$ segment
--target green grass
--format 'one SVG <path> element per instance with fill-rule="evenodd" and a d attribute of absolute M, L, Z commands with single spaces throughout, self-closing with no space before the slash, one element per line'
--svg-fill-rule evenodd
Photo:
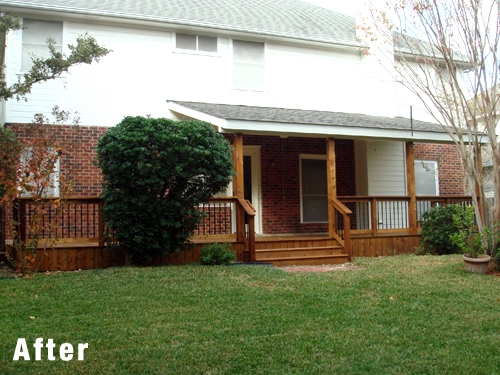
<path fill-rule="evenodd" d="M 32 279 L 0 279 L 0 374 L 351 374 L 500 374 L 500 277 L 466 273 L 459 256 L 399 256 L 378 259 L 360 259 L 356 262 L 364 270 L 321 273 L 287 273 L 272 267 L 213 267 L 187 266 L 148 268 L 122 268 L 36 276 Z M 65 363 L 59 359 L 58 346 L 65 342 L 73 344 L 88 343 L 84 361 L 74 360 Z M 56 344 L 56 361 L 48 361 L 45 348 L 41 361 L 34 361 L 33 341 L 38 337 L 52 338 Z M 32 361 L 11 361 L 19 337 L 27 338 Z"/>

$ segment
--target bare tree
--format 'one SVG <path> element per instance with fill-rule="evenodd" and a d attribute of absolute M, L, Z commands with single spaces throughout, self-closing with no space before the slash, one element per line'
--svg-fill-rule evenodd
<path fill-rule="evenodd" d="M 484 232 L 487 227 L 492 231 L 494 243 L 489 246 L 494 254 L 498 245 L 499 233 L 500 210 L 500 147 L 497 136 L 497 127 L 499 120 L 500 88 L 499 84 L 500 0 L 384 0 L 382 5 L 371 2 L 367 4 L 368 11 L 358 26 L 361 38 L 370 43 L 376 43 L 379 61 L 393 79 L 400 83 L 413 93 L 428 114 L 444 127 L 457 146 L 467 177 L 468 187 L 473 198 L 479 231 Z M 483 188 L 481 146 L 487 143 L 493 167 L 494 203 L 487 203 Z M 488 209 L 484 211 L 486 203 Z"/>
<path fill-rule="evenodd" d="M 51 80 L 57 78 L 62 74 L 68 71 L 71 66 L 82 64 L 90 64 L 93 62 L 99 62 L 101 57 L 106 56 L 111 50 L 99 45 L 95 39 L 87 34 L 78 36 L 76 40 L 76 45 L 68 45 L 68 48 L 71 53 L 67 56 L 55 50 L 55 42 L 53 38 L 47 39 L 47 44 L 50 54 L 49 58 L 43 58 L 32 55 L 32 66 L 29 71 L 19 76 L 17 81 L 9 86 L 6 81 L 4 71 L 4 64 L 5 42 L 8 31 L 24 29 L 18 19 L 2 13 L 0 16 L 0 99 L 7 100 L 13 98 L 27 100 L 27 96 L 31 91 L 34 84 Z"/>

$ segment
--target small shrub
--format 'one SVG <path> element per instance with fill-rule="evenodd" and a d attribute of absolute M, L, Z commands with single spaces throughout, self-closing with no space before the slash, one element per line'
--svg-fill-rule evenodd
<path fill-rule="evenodd" d="M 422 246 L 415 246 L 414 249 L 413 254 L 419 256 L 428 255 L 429 253 L 428 249 L 426 247 Z"/>
<path fill-rule="evenodd" d="M 453 234 L 451 237 L 451 241 L 468 257 L 475 258 L 484 253 L 486 248 L 483 244 L 483 234 L 477 231 L 474 221 L 475 217 L 474 206 L 467 206 L 465 212 L 453 215 L 454 222 L 459 228 L 458 232 Z"/>
<path fill-rule="evenodd" d="M 236 257 L 234 253 L 229 244 L 220 244 L 216 242 L 215 243 L 203 246 L 200 252 L 200 263 L 203 265 L 228 265 L 233 262 L 236 261 Z"/>
<path fill-rule="evenodd" d="M 448 205 L 444 206 L 438 206 L 434 207 L 422 214 L 421 224 L 422 228 L 421 233 L 421 246 L 428 251 L 439 255 L 457 253 L 461 250 L 455 245 L 451 239 L 451 237 L 460 231 L 460 226 L 458 221 L 453 220 L 454 215 L 463 216 L 464 212 L 460 205 Z"/>

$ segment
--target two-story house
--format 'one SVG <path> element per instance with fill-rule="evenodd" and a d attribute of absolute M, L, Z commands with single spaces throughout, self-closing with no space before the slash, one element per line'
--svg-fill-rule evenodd
<path fill-rule="evenodd" d="M 456 153 L 447 134 L 439 125 L 427 121 L 416 110 L 410 119 L 410 108 L 398 104 L 398 90 L 405 89 L 387 81 L 369 53 L 371 46 L 358 40 L 354 18 L 297 0 L 256 0 L 241 2 L 226 0 L 117 1 L 67 0 L 0 0 L 0 11 L 21 18 L 26 29 L 8 33 L 6 43 L 6 78 L 11 83 L 31 65 L 31 53 L 43 54 L 46 37 L 52 36 L 63 53 L 78 35 L 88 33 L 113 52 L 94 65 L 76 67 L 59 79 L 36 85 L 26 102 L 11 100 L 4 104 L 3 122 L 22 136 L 24 127 L 37 112 L 48 113 L 55 106 L 80 112 L 81 126 L 77 129 L 62 127 L 67 133 L 78 132 L 83 140 L 75 160 L 60 160 L 60 170 L 76 166 L 75 195 L 98 196 L 100 192 L 100 172 L 92 163 L 97 140 L 107 129 L 128 115 L 197 119 L 209 122 L 233 144 L 237 176 L 226 194 L 248 200 L 256 211 L 253 226 L 257 237 L 249 242 L 256 252 L 252 257 L 281 264 L 302 262 L 316 264 L 345 262 L 348 255 L 373 256 L 396 252 L 411 252 L 419 242 L 417 220 L 420 210 L 447 196 L 464 194 L 462 174 Z M 230 233 L 223 234 L 232 241 L 241 259 L 250 245 L 235 218 L 231 218 Z M 214 233 L 198 233 L 206 241 L 214 239 Z"/>

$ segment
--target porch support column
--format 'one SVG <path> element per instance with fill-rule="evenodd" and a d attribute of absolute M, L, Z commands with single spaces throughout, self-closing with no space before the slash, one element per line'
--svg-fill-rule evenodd
<path fill-rule="evenodd" d="M 415 235 L 418 233 L 417 228 L 417 208 L 416 189 L 415 185 L 414 150 L 414 146 L 413 142 L 406 142 L 406 162 L 407 184 L 407 194 L 410 198 L 408 206 L 408 214 L 409 226 L 410 234 Z"/>
<path fill-rule="evenodd" d="M 335 140 L 332 138 L 327 138 L 326 153 L 327 177 L 328 206 L 328 217 L 329 237 L 334 237 L 335 229 L 337 225 L 336 221 L 336 217 L 334 207 L 330 204 L 331 200 L 337 198 L 336 171 L 336 163 L 335 144 Z"/>
<path fill-rule="evenodd" d="M 234 167 L 236 175 L 234 179 L 234 186 L 233 184 L 234 191 L 234 195 L 239 198 L 244 199 L 244 172 L 243 163 L 244 159 L 243 152 L 243 134 L 234 134 L 234 151 L 233 155 L 234 159 Z M 238 243 L 244 241 L 245 235 L 245 228 L 244 213 L 242 207 L 239 205 L 237 205 L 236 223 L 236 227 Z"/>

